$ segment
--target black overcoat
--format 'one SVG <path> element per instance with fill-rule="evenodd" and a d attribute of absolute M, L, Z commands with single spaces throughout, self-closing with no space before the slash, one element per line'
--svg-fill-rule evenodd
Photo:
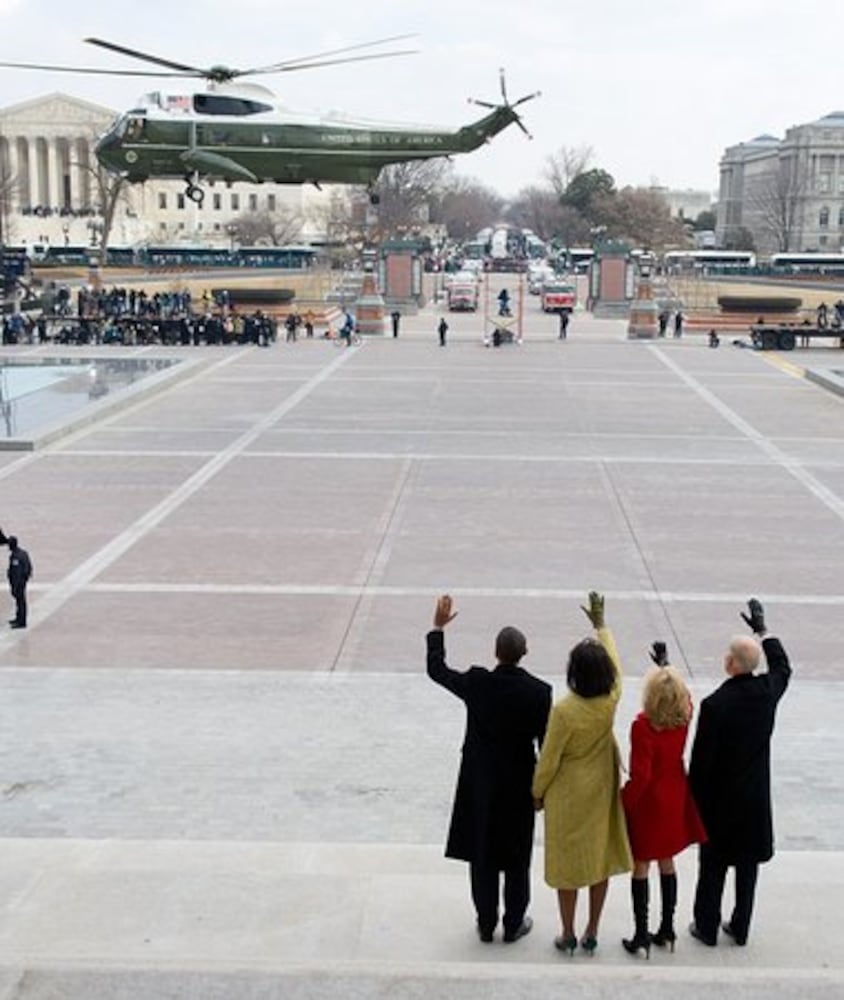
<path fill-rule="evenodd" d="M 464 672 L 453 670 L 446 665 L 443 632 L 436 629 L 427 635 L 427 671 L 429 676 L 461 699 L 466 705 L 466 724 L 461 761 L 445 856 L 500 869 L 529 864 L 533 844 L 534 812 L 531 789 L 537 747 L 542 744 L 553 694 L 550 686 L 520 667 L 500 664 L 492 671 L 476 665 Z"/>
<path fill-rule="evenodd" d="M 689 771 L 691 786 L 707 833 L 710 846 L 731 863 L 742 861 L 765 862 L 773 856 L 774 845 L 770 788 L 770 743 L 777 705 L 787 687 L 791 672 L 788 658 L 778 638 L 766 637 L 762 643 L 768 666 L 767 674 L 744 674 L 731 677 L 701 703 Z"/>

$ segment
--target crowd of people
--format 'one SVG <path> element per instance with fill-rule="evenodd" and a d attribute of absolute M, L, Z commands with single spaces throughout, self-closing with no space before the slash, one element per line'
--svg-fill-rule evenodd
<path fill-rule="evenodd" d="M 715 947 L 720 931 L 739 947 L 748 941 L 759 864 L 774 855 L 770 787 L 770 745 L 777 705 L 788 685 L 792 668 L 780 641 L 768 633 L 762 604 L 753 598 L 741 615 L 753 634 L 733 637 L 724 656 L 725 682 L 701 703 L 688 774 L 683 759 L 693 709 L 691 696 L 680 672 L 670 666 L 666 644 L 657 640 L 649 650 L 653 665 L 644 678 L 642 709 L 631 725 L 628 779 L 622 784 L 621 754 L 614 735 L 615 716 L 622 694 L 622 675 L 616 643 L 606 622 L 604 597 L 592 591 L 584 610 L 595 632 L 570 649 L 566 673 L 567 693 L 553 705 L 551 686 L 519 666 L 528 649 L 524 633 L 508 625 L 496 639 L 496 667 L 455 670 L 446 664 L 444 630 L 457 614 L 450 596 L 439 597 L 427 641 L 427 675 L 465 702 L 466 729 L 445 855 L 468 862 L 478 935 L 483 942 L 494 941 L 503 876 L 503 941 L 510 944 L 529 933 L 530 868 L 535 812 L 543 812 L 545 829 L 545 881 L 557 894 L 561 927 L 553 942 L 560 952 L 594 955 L 610 877 L 629 872 L 634 931 L 621 945 L 628 953 L 649 956 L 652 946 L 674 950 L 678 886 L 674 858 L 689 846 L 699 844 L 699 869 L 689 933 L 705 946 Z M 649 867 L 658 865 L 661 913 L 657 930 L 649 931 Z M 735 868 L 735 901 L 729 918 L 721 923 L 722 900 L 727 869 Z M 578 890 L 588 890 L 588 915 L 581 933 L 576 930 Z M 764 653 L 768 671 L 755 673 Z"/>

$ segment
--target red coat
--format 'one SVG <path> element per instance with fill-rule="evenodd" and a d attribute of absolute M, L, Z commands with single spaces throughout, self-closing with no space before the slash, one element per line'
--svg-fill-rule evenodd
<path fill-rule="evenodd" d="M 630 778 L 621 791 L 633 856 L 636 861 L 656 860 L 675 856 L 691 844 L 706 841 L 706 834 L 691 792 L 683 761 L 683 755 L 688 726 L 657 730 L 642 711 L 631 725 Z"/>

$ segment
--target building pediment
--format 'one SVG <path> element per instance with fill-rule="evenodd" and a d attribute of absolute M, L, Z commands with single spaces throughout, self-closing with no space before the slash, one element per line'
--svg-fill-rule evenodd
<path fill-rule="evenodd" d="M 0 123 L 6 133 L 13 133 L 16 129 L 33 128 L 42 129 L 46 126 L 61 126 L 74 132 L 89 126 L 102 127 L 103 123 L 115 117 L 116 111 L 59 92 L 9 106 L 0 110 Z"/>

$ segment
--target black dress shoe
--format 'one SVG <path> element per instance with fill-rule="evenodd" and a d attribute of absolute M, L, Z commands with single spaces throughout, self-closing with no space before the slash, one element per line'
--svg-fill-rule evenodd
<path fill-rule="evenodd" d="M 489 943 L 493 942 L 494 936 L 494 930 L 483 929 L 479 923 L 477 926 L 477 933 L 482 943 Z"/>
<path fill-rule="evenodd" d="M 729 937 L 730 937 L 736 946 L 746 946 L 746 938 L 738 936 L 733 929 L 731 923 L 725 921 L 721 926 L 722 931 Z"/>
<path fill-rule="evenodd" d="M 505 931 L 503 937 L 504 943 L 512 943 L 525 936 L 531 932 L 533 925 L 532 917 L 525 916 L 519 926 L 514 931 Z"/>
<path fill-rule="evenodd" d="M 714 939 L 710 939 L 704 936 L 699 930 L 693 921 L 689 926 L 689 932 L 691 936 L 703 944 L 709 947 L 715 947 L 718 942 Z"/>
<path fill-rule="evenodd" d="M 14 629 L 25 628 L 27 624 L 14 621 L 10 622 L 10 627 Z"/>

